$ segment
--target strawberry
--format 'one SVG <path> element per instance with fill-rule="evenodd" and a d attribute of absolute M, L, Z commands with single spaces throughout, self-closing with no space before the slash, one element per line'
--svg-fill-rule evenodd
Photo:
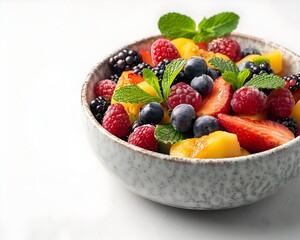
<path fill-rule="evenodd" d="M 153 67 L 154 65 L 152 59 L 151 53 L 148 51 L 141 49 L 139 52 L 142 57 L 142 61 L 148 64 Z"/>
<path fill-rule="evenodd" d="M 144 79 L 141 75 L 130 72 L 128 75 L 130 85 L 131 84 L 137 84 L 144 81 Z"/>
<path fill-rule="evenodd" d="M 253 120 L 246 118 L 242 118 L 225 114 L 218 114 L 217 118 L 226 131 L 236 134 L 241 146 L 249 151 L 254 153 L 264 151 L 276 147 L 289 141 L 294 138 L 294 134 L 287 128 L 281 124 L 270 120 Z"/>
<path fill-rule="evenodd" d="M 214 84 L 211 92 L 207 95 L 202 98 L 202 104 L 196 113 L 197 117 L 203 116 L 204 115 L 217 116 L 217 114 L 222 113 L 229 113 L 231 109 L 230 106 L 230 102 L 232 95 L 232 88 L 230 84 L 226 82 L 223 78 L 219 77 L 214 82 Z"/>
<path fill-rule="evenodd" d="M 204 49 L 202 50 L 207 51 L 207 44 L 204 42 L 196 42 L 198 43 L 194 43 L 200 48 L 198 49 Z"/>

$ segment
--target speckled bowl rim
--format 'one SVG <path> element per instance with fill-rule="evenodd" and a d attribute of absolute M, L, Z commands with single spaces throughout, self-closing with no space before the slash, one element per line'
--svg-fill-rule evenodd
<path fill-rule="evenodd" d="M 113 54 L 111 54 L 93 67 L 87 76 L 83 84 L 81 92 L 81 103 L 84 113 L 88 118 L 97 130 L 98 130 L 103 134 L 112 139 L 114 143 L 119 144 L 127 148 L 140 153 L 143 155 L 146 155 L 160 159 L 163 161 L 169 161 L 177 163 L 204 164 L 214 164 L 218 163 L 223 164 L 234 164 L 238 162 L 251 161 L 251 160 L 260 159 L 261 156 L 270 156 L 282 151 L 287 148 L 299 145 L 300 143 L 300 136 L 286 143 L 274 148 L 262 152 L 244 156 L 225 158 L 209 158 L 205 159 L 197 158 L 192 158 L 176 157 L 140 148 L 129 143 L 115 136 L 103 128 L 99 122 L 95 118 L 90 110 L 89 104 L 87 100 L 88 85 L 94 73 L 100 69 L 101 67 Z M 300 59 L 300 56 L 292 51 L 273 42 L 245 34 L 237 33 L 232 33 L 231 36 L 236 37 L 246 38 L 251 40 L 260 42 L 270 46 L 274 48 L 289 52 Z M 155 39 L 162 36 L 158 35 L 142 39 L 131 44 L 124 46 L 129 48 L 134 45 L 150 39 Z M 118 49 L 120 50 L 125 47 Z"/>

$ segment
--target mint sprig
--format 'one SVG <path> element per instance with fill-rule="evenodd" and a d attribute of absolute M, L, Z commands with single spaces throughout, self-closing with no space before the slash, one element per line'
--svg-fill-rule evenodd
<path fill-rule="evenodd" d="M 157 125 L 155 131 L 154 135 L 158 142 L 166 144 L 173 144 L 184 139 L 184 138 L 183 134 L 174 129 L 175 128 L 171 125 L 173 124 L 167 124 L 163 125 Z"/>
<path fill-rule="evenodd" d="M 155 97 L 145 91 L 137 85 L 130 85 L 124 86 L 114 91 L 113 99 L 118 102 L 131 103 L 141 103 L 156 102 L 161 103 L 165 101 L 168 97 L 170 93 L 170 89 L 173 82 L 178 74 L 182 69 L 186 62 L 184 59 L 178 58 L 169 63 L 165 69 L 162 81 L 162 92 L 161 90 L 158 79 L 153 72 L 149 69 L 143 69 L 143 77 L 146 82 L 153 88 L 155 92 L 158 97 Z"/>
<path fill-rule="evenodd" d="M 163 99 L 159 98 L 157 98 L 146 92 L 137 85 L 127 85 L 115 90 L 113 97 L 114 100 L 118 102 L 131 103 L 139 103 L 156 102 L 160 103 L 163 102 Z"/>
<path fill-rule="evenodd" d="M 247 82 L 244 86 L 251 86 L 255 87 L 259 89 L 274 89 L 285 86 L 284 85 L 284 80 L 280 76 L 273 74 L 268 74 L 266 73 L 258 75 Z"/>
<path fill-rule="evenodd" d="M 243 86 L 252 86 L 259 89 L 275 89 L 284 86 L 284 80 L 280 76 L 273 74 L 261 74 L 251 79 L 245 83 L 250 74 L 250 70 L 246 68 L 241 71 L 240 72 L 238 68 L 235 63 L 230 60 L 219 58 L 211 58 L 209 61 L 210 64 L 216 68 L 222 73 L 222 77 L 224 80 L 232 85 L 233 90 L 237 90 Z"/>
<path fill-rule="evenodd" d="M 172 12 L 164 15 L 160 18 L 158 22 L 158 26 L 162 34 L 166 37 L 172 39 L 182 37 L 191 39 L 197 42 L 202 42 L 207 41 L 212 38 L 221 37 L 232 32 L 237 26 L 239 21 L 239 16 L 232 12 L 225 12 L 217 14 L 209 18 L 204 18 L 198 25 L 198 29 L 196 29 L 196 24 L 194 20 L 188 16 L 177 13 Z"/>

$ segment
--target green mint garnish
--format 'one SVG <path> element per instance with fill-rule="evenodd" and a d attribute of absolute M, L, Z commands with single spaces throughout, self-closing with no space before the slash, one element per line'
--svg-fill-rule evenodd
<path fill-rule="evenodd" d="M 209 63 L 216 68 L 222 73 L 228 71 L 230 71 L 236 74 L 240 73 L 239 72 L 239 70 L 235 63 L 230 60 L 225 59 L 217 57 L 216 57 L 209 59 Z"/>
<path fill-rule="evenodd" d="M 257 76 L 253 78 L 244 85 L 245 86 L 251 86 L 255 87 L 259 89 L 274 89 L 285 86 L 284 85 L 284 81 L 280 76 L 272 74 L 268 74 L 264 73 L 264 74 L 257 75 Z"/>
<path fill-rule="evenodd" d="M 209 18 L 204 18 L 198 25 L 198 29 L 196 29 L 196 24 L 194 20 L 187 16 L 177 13 L 169 13 L 164 15 L 159 19 L 158 26 L 162 34 L 166 37 L 172 39 L 182 37 L 192 39 L 196 42 L 202 42 L 207 41 L 212 38 L 221 37 L 232 32 L 237 26 L 239 21 L 239 16 L 232 12 L 224 12 L 213 16 Z"/>
<path fill-rule="evenodd" d="M 162 82 L 163 95 L 165 100 L 167 99 L 170 93 L 170 88 L 173 82 L 178 74 L 182 69 L 186 62 L 184 59 L 180 58 L 173 60 L 172 62 L 168 64 L 164 72 Z"/>
<path fill-rule="evenodd" d="M 164 72 L 162 83 L 162 93 L 160 87 L 158 78 L 155 75 L 150 69 L 143 69 L 143 77 L 146 82 L 154 89 L 158 97 L 155 97 L 150 94 L 146 92 L 137 85 L 130 85 L 124 86 L 114 91 L 113 99 L 118 102 L 131 103 L 141 103 L 156 102 L 161 103 L 165 101 L 168 97 L 170 93 L 170 89 L 172 84 L 174 80 L 178 74 L 182 69 L 186 62 L 184 59 L 179 58 L 172 61 L 167 66 Z"/>
<path fill-rule="evenodd" d="M 195 36 L 196 28 L 196 24 L 193 19 L 187 16 L 177 13 L 169 13 L 165 15 L 164 15 L 159 19 L 158 26 L 162 34 L 167 37 L 171 39 L 182 37 L 191 39 Z"/>
<path fill-rule="evenodd" d="M 173 128 L 172 124 L 167 124 L 165 125 L 157 125 L 155 131 L 154 135 L 158 142 L 166 144 L 173 144 L 184 139 L 184 135 Z"/>
<path fill-rule="evenodd" d="M 133 103 L 139 103 L 156 102 L 160 103 L 163 102 L 163 99 L 158 98 L 154 97 L 150 94 L 146 92 L 137 85 L 128 85 L 118 89 L 114 92 L 113 99 L 118 102 Z"/>
<path fill-rule="evenodd" d="M 252 62 L 259 65 L 260 64 L 264 62 L 268 62 L 269 64 L 270 60 L 270 59 L 266 57 L 262 56 L 258 56 L 254 58 L 253 58 Z"/>
<path fill-rule="evenodd" d="M 159 97 L 161 99 L 163 99 L 163 97 L 161 93 L 159 82 L 157 77 L 150 69 L 144 68 L 142 72 L 144 79 L 148 84 L 152 86 L 156 93 Z"/>
<path fill-rule="evenodd" d="M 242 87 L 244 84 L 246 80 L 249 76 L 251 72 L 250 71 L 250 70 L 246 68 L 247 69 L 244 69 L 238 73 L 238 80 L 237 89 Z"/>

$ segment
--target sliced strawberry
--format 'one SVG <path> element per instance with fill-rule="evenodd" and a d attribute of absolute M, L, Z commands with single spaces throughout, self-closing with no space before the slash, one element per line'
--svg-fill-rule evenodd
<path fill-rule="evenodd" d="M 137 74 L 131 72 L 131 73 L 128 74 L 129 82 L 131 84 L 137 84 L 144 81 L 144 79 L 141 75 Z"/>
<path fill-rule="evenodd" d="M 218 114 L 217 118 L 226 131 L 236 134 L 240 143 L 240 145 L 249 151 L 254 153 L 264 151 L 276 147 L 289 141 L 294 138 L 294 134 L 287 128 L 281 124 L 270 120 L 253 120 L 246 118 L 242 118 L 225 114 Z"/>
<path fill-rule="evenodd" d="M 207 51 L 207 44 L 204 42 L 196 42 L 198 43 L 194 43 L 200 48 L 198 49 L 202 49 L 206 51 Z"/>
<path fill-rule="evenodd" d="M 230 101 L 232 97 L 232 88 L 230 84 L 226 82 L 223 78 L 220 77 L 215 80 L 214 81 L 214 85 L 212 90 L 208 95 L 204 96 L 202 100 L 202 104 L 196 114 L 198 118 L 199 117 L 204 115 L 217 116 L 217 114 L 222 113 L 229 113 L 231 109 L 230 106 Z"/>
<path fill-rule="evenodd" d="M 292 94 L 296 103 L 297 102 L 300 100 L 300 89 L 298 89 L 294 91 L 293 90 Z"/>
<path fill-rule="evenodd" d="M 152 61 L 152 57 L 150 52 L 142 49 L 138 51 L 140 52 L 138 53 L 140 53 L 142 57 L 142 61 L 148 64 L 153 67 L 154 65 Z"/>

